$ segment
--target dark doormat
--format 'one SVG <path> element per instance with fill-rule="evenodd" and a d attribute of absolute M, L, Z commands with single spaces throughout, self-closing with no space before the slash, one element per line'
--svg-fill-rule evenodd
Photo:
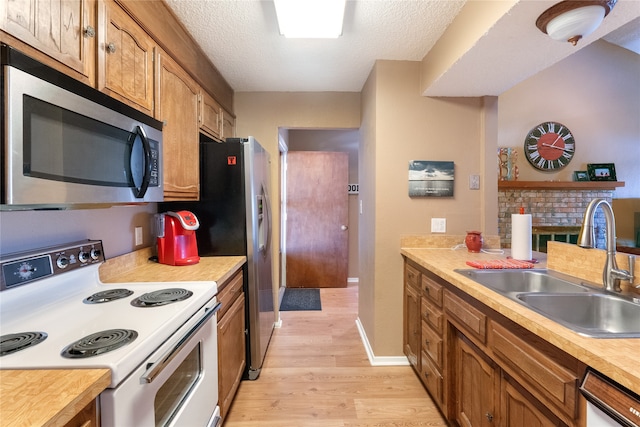
<path fill-rule="evenodd" d="M 322 310 L 321 306 L 320 289 L 314 288 L 287 288 L 285 290 L 282 302 L 280 307 L 280 311 L 307 311 Z"/>

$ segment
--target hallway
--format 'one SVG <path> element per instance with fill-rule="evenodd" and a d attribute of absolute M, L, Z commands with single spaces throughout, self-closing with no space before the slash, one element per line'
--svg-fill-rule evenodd
<path fill-rule="evenodd" d="M 242 382 L 224 427 L 320 427 L 447 426 L 417 377 L 409 366 L 374 367 L 370 365 L 355 323 L 357 316 L 358 287 L 321 289 L 322 311 L 281 312 L 282 327 L 274 331 L 259 380 Z"/>

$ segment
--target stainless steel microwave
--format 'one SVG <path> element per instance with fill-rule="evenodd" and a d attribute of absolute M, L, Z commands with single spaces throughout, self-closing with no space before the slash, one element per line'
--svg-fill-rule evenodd
<path fill-rule="evenodd" d="M 119 203 L 156 202 L 163 200 L 162 169 L 162 123 L 103 93 L 44 65 L 6 45 L 1 45 L 3 106 L 2 123 L 2 206 L 34 205 L 115 204 Z"/>

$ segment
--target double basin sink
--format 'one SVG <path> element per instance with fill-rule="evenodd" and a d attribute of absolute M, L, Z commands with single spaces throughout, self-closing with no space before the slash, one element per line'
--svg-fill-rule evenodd
<path fill-rule="evenodd" d="M 640 338 L 640 304 L 637 298 L 607 292 L 602 288 L 584 282 L 579 279 L 549 270 L 491 270 L 459 269 L 456 272 L 535 311 L 544 316 L 582 335 L 597 338 Z"/>

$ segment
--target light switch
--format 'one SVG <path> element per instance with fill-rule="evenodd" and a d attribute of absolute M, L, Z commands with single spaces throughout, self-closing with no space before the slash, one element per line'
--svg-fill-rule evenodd
<path fill-rule="evenodd" d="M 469 189 L 474 190 L 479 190 L 480 188 L 480 176 L 478 175 L 470 175 L 469 178 Z"/>
<path fill-rule="evenodd" d="M 432 218 L 431 221 L 431 232 L 434 233 L 445 233 L 446 231 L 446 218 Z"/>

